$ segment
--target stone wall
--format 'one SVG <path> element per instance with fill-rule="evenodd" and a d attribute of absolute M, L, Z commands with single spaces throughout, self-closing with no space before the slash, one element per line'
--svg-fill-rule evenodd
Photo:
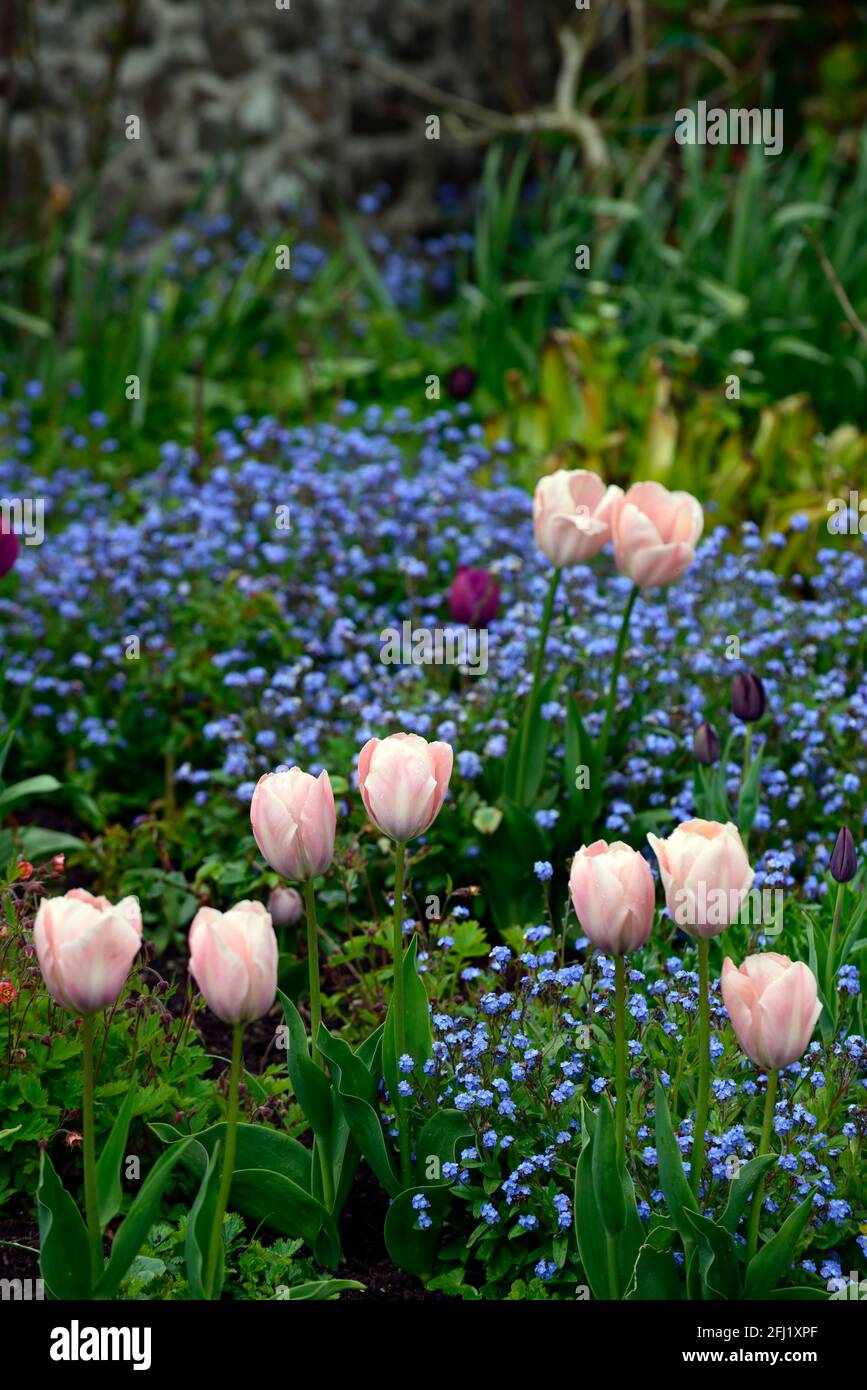
<path fill-rule="evenodd" d="M 247 211 L 263 211 L 300 196 L 313 205 L 335 190 L 347 199 L 383 179 L 399 191 L 392 216 L 405 224 L 424 220 L 436 184 L 478 166 L 479 148 L 457 142 L 445 128 L 439 141 L 425 140 L 425 114 L 442 110 L 428 94 L 429 85 L 505 113 L 550 100 L 558 63 L 556 27 L 571 8 L 567 0 L 187 0 L 4 0 L 0 47 L 4 55 L 0 76 L 0 147 L 5 152 L 4 193 L 8 197 L 58 185 L 80 190 L 98 169 L 102 215 L 130 200 L 136 211 L 165 221 L 190 205 L 217 162 L 237 177 L 237 195 Z M 126 120 L 133 115 L 140 118 L 140 139 L 126 139 Z"/>

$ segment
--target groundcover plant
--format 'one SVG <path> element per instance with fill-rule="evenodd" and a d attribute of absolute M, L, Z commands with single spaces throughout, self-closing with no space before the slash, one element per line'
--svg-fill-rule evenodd
<path fill-rule="evenodd" d="M 82 186 L 10 187 L 0 262 L 0 1287 L 1 1298 L 74 1305 L 183 1303 L 308 1302 L 520 1300 L 684 1307 L 701 1326 L 756 1325 L 765 1303 L 860 1301 L 867 1289 L 867 1047 L 862 980 L 867 944 L 867 522 L 863 519 L 867 156 L 856 80 L 867 57 L 820 16 L 786 52 L 813 95 L 803 112 L 787 86 L 750 120 L 742 24 L 788 22 L 723 3 L 689 26 L 676 5 L 587 3 L 561 20 L 555 104 L 510 116 L 379 63 L 374 73 L 442 110 L 455 150 L 488 147 L 454 174 L 437 164 L 432 207 L 409 219 L 410 170 L 346 200 L 339 164 L 289 196 L 266 197 L 246 166 L 215 171 L 185 214 L 170 199 L 110 217 L 98 194 L 115 165 L 95 156 Z M 123 89 L 122 28 L 102 120 L 105 156 L 139 137 L 114 108 Z M 89 1326 L 58 1316 L 56 1360 L 88 1359 Z M 690 124 L 680 98 L 724 80 L 726 90 Z M 14 183 L 16 126 L 0 125 L 5 185 Z M 806 1328 L 816 1311 L 772 1317 Z M 798 66 L 815 42 L 822 70 Z"/>

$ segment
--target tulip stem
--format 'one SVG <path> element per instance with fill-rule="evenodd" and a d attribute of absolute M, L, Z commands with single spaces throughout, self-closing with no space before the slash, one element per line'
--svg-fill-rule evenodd
<path fill-rule="evenodd" d="M 215 1298 L 214 1287 L 217 1270 L 218 1257 L 222 1240 L 222 1227 L 228 1204 L 235 1161 L 239 1100 L 239 1088 L 243 1059 L 242 1047 L 243 1024 L 237 1022 L 233 1027 L 233 1040 L 229 1084 L 225 1143 L 221 1181 L 215 1211 L 204 1286 L 207 1299 Z"/>
<path fill-rule="evenodd" d="M 103 1261 L 102 1238 L 99 1214 L 95 1145 L 94 1096 L 94 1017 L 91 1013 L 83 1018 L 81 1032 L 83 1051 L 83 1155 L 86 1221 L 89 1240 L 91 1272 L 91 1293 L 95 1290 L 102 1273 Z"/>
<path fill-rule="evenodd" d="M 313 1059 L 319 1067 L 325 1070 L 325 1060 L 318 1044 L 318 1035 L 321 1023 L 321 1004 L 318 932 L 313 881 L 308 879 L 303 886 L 306 913 L 308 965 L 311 1019 L 311 1032 Z M 330 1156 L 317 1140 L 314 1146 L 314 1161 L 318 1158 L 324 1204 L 329 1212 L 333 1209 L 334 1195 Z"/>
<path fill-rule="evenodd" d="M 701 938 L 697 942 L 699 973 L 699 991 L 698 1010 L 699 1032 L 699 1070 L 690 1179 L 692 1190 L 698 1196 L 700 1179 L 705 1157 L 705 1134 L 707 1123 L 710 1080 L 709 972 L 709 939 Z"/>
<path fill-rule="evenodd" d="M 560 568 L 554 568 L 543 611 L 531 689 L 520 734 L 519 756 L 516 786 L 516 801 L 519 806 L 524 806 L 532 728 L 535 717 L 545 653 L 553 612 L 554 603 L 561 573 Z"/>
<path fill-rule="evenodd" d="M 606 1232 L 606 1242 L 609 1295 L 611 1301 L 620 1301 L 619 1282 L 617 1236 L 610 1232 Z"/>
<path fill-rule="evenodd" d="M 624 612 L 613 663 L 602 732 L 600 737 L 598 766 L 601 774 L 605 761 L 616 702 L 618 681 L 621 668 L 632 611 L 640 590 L 638 585 L 633 585 Z"/>
<path fill-rule="evenodd" d="M 616 1095 L 616 1138 L 618 1166 L 622 1172 L 626 1162 L 625 1143 L 627 1090 L 626 1077 L 626 1036 L 625 1007 L 626 999 L 625 958 L 621 955 L 615 958 L 615 1036 L 616 1062 L 615 1073 Z"/>
<path fill-rule="evenodd" d="M 314 1060 L 324 1070 L 325 1063 L 318 1046 L 318 1036 L 321 1020 L 321 1005 L 318 937 L 313 880 L 305 881 L 303 888 L 306 912 L 308 965 L 311 1019 L 311 1034 Z"/>
<path fill-rule="evenodd" d="M 829 1010 L 833 1009 L 834 983 L 834 974 L 837 945 L 845 892 L 845 883 L 841 881 L 838 885 L 833 919 L 827 955 L 825 988 L 826 1002 Z"/>
<path fill-rule="evenodd" d="M 397 843 L 395 849 L 393 950 L 394 981 L 393 994 L 394 1020 L 395 1059 L 399 1073 L 399 1063 L 406 1050 L 405 1035 L 405 997 L 403 967 L 403 897 L 405 862 L 405 844 Z M 401 1175 L 403 1187 L 408 1187 L 411 1181 L 409 1132 L 402 1100 L 399 1094 L 391 1098 L 395 1105 L 399 1132 Z"/>
<path fill-rule="evenodd" d="M 752 728 L 750 723 L 746 723 L 745 729 L 743 759 L 742 788 L 745 787 L 752 760 Z M 748 848 L 749 831 L 745 829 L 740 832 L 744 848 Z"/>
<path fill-rule="evenodd" d="M 770 1152 L 771 1133 L 777 1092 L 778 1072 L 772 1069 L 768 1074 L 762 1130 L 758 1156 Z M 747 1237 L 747 1265 L 756 1254 L 764 1185 L 764 1174 L 758 1182 L 753 1196 L 749 1215 Z"/>

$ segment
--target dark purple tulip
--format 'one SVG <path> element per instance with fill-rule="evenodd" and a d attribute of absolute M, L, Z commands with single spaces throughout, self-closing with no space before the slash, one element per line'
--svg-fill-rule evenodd
<path fill-rule="evenodd" d="M 718 762 L 720 757 L 720 744 L 718 736 L 714 728 L 707 721 L 703 721 L 695 730 L 693 747 L 696 760 L 703 765 L 710 766 Z"/>
<path fill-rule="evenodd" d="M 839 883 L 849 882 L 855 875 L 857 868 L 857 859 L 856 850 L 852 834 L 847 827 L 843 827 L 838 832 L 829 865 L 832 877 Z"/>
<path fill-rule="evenodd" d="M 0 577 L 5 576 L 13 567 L 16 562 L 19 552 L 19 543 L 16 535 L 11 531 L 0 531 Z"/>
<path fill-rule="evenodd" d="M 446 387 L 450 395 L 457 400 L 465 400 L 473 393 L 477 380 L 477 373 L 470 367 L 462 363 L 450 371 L 446 379 Z"/>
<path fill-rule="evenodd" d="M 499 609 L 500 597 L 499 585 L 493 576 L 483 569 L 459 566 L 449 592 L 448 598 L 451 615 L 456 621 L 471 626 L 476 625 L 485 626 L 496 616 Z"/>
<path fill-rule="evenodd" d="M 765 711 L 766 703 L 765 691 L 761 679 L 751 672 L 737 674 L 734 678 L 732 689 L 732 710 L 736 717 L 743 722 L 754 722 L 760 719 Z"/>

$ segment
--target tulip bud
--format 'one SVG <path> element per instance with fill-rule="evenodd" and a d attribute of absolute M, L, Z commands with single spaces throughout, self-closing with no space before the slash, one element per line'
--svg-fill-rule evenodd
<path fill-rule="evenodd" d="M 469 625 L 485 626 L 496 617 L 499 608 L 500 592 L 497 580 L 484 569 L 459 566 L 449 592 L 449 610 L 455 621 Z"/>
<path fill-rule="evenodd" d="M 477 373 L 470 367 L 462 363 L 450 371 L 446 378 L 446 387 L 450 395 L 456 400 L 465 400 L 473 393 L 477 380 Z"/>
<path fill-rule="evenodd" d="M 121 994 L 134 959 L 141 947 L 141 916 L 137 899 L 129 897 L 114 905 L 103 897 L 96 897 L 82 889 L 73 889 L 63 897 L 45 898 L 40 904 L 34 926 L 34 943 L 44 979 L 51 995 L 63 1007 L 76 1014 L 90 1015 L 113 1005 Z"/>
<path fill-rule="evenodd" d="M 250 814 L 254 838 L 263 856 L 273 869 L 285 878 L 305 882 L 326 872 L 333 858 L 336 823 L 335 804 L 328 774 L 325 770 L 316 778 L 295 766 L 285 772 L 266 774 L 258 782 L 251 801 Z"/>
<path fill-rule="evenodd" d="M 832 877 L 839 883 L 849 882 L 855 875 L 857 868 L 857 856 L 853 837 L 848 827 L 843 827 L 838 832 L 829 865 Z"/>
<path fill-rule="evenodd" d="M 570 892 L 580 926 L 596 947 L 608 954 L 619 956 L 642 947 L 650 935 L 655 913 L 655 886 L 649 865 L 639 853 L 623 842 L 606 843 L 600 840 L 588 846 L 582 846 L 574 856 L 570 874 Z"/>
<path fill-rule="evenodd" d="M 806 1049 L 821 1012 L 816 979 L 804 962 L 793 963 L 788 957 L 774 952 L 766 952 L 748 957 L 738 969 L 728 957 L 724 962 L 721 978 L 721 993 L 741 1048 L 752 1061 L 767 1070 L 776 1070 L 797 1061 Z"/>
<path fill-rule="evenodd" d="M 673 920 L 688 934 L 701 940 L 718 934 L 738 919 L 743 901 L 752 886 L 754 875 L 735 824 L 694 819 L 680 824 L 666 840 L 651 834 L 647 836 L 657 858 L 669 912 Z"/>
<path fill-rule="evenodd" d="M 382 832 L 397 843 L 405 843 L 428 830 L 440 811 L 447 791 L 453 764 L 453 752 L 449 744 L 439 741 L 430 743 L 414 733 L 396 733 L 382 740 L 375 738 L 368 741 L 359 754 L 358 767 L 359 789 L 367 815 Z"/>
<path fill-rule="evenodd" d="M 737 674 L 734 678 L 732 688 L 732 710 L 736 717 L 743 722 L 757 722 L 765 712 L 766 702 L 764 687 L 760 678 L 751 672 Z"/>
<path fill-rule="evenodd" d="M 273 1005 L 277 986 L 278 946 L 270 917 L 263 904 L 244 900 L 223 914 L 210 907 L 201 907 L 193 920 L 189 931 L 190 972 L 213 1012 L 227 1024 L 249 1023 L 265 1015 Z"/>
<path fill-rule="evenodd" d="M 275 926 L 285 926 L 292 925 L 301 919 L 303 912 L 303 901 L 297 889 L 278 886 L 271 892 L 268 902 L 268 911 Z"/>
<path fill-rule="evenodd" d="M 720 757 L 720 744 L 718 736 L 714 728 L 705 720 L 695 729 L 693 746 L 694 756 L 699 763 L 709 767 L 718 762 Z"/>

